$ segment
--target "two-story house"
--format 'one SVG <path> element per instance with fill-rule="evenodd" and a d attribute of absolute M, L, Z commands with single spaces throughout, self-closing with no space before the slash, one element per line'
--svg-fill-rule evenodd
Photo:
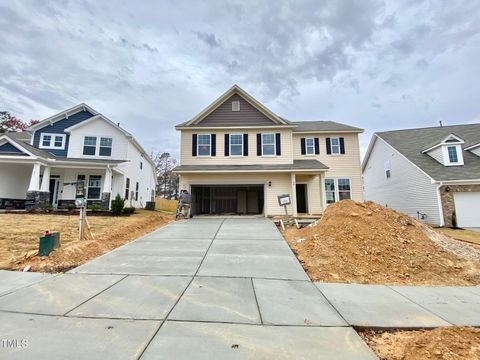
<path fill-rule="evenodd" d="M 291 122 L 275 114 L 239 87 L 235 85 L 191 120 L 175 126 L 181 133 L 180 165 L 173 170 L 180 175 L 180 189 L 188 189 L 192 195 L 192 214 L 261 214 L 271 216 L 284 214 L 284 209 L 278 202 L 278 195 L 289 194 L 292 202 L 287 208 L 289 215 L 306 214 L 321 214 L 328 204 L 344 199 L 362 200 L 362 183 L 358 135 L 364 130 L 350 126 L 328 121 Z"/>
<path fill-rule="evenodd" d="M 410 129 L 382 132 L 373 135 L 362 165 L 364 178 L 365 198 L 387 206 L 434 225 L 449 226 L 456 225 L 462 227 L 480 227 L 480 124 L 461 125 Z"/>
<path fill-rule="evenodd" d="M 84 103 L 59 113 L 41 121 L 24 132 L 0 134 L 0 208 L 14 208 L 37 207 L 47 203 L 58 208 L 65 208 L 74 203 L 77 193 L 79 180 L 83 180 L 87 199 L 89 204 L 95 203 L 103 208 L 109 208 L 112 198 L 119 194 L 126 199 L 126 206 L 142 207 L 154 198 L 156 179 L 154 165 L 149 156 L 132 135 L 110 120 Z"/>

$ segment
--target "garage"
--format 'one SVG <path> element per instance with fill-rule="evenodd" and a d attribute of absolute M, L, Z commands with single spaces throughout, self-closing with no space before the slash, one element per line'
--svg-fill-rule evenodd
<path fill-rule="evenodd" d="M 458 226 L 463 228 L 474 227 L 480 227 L 480 192 L 454 192 L 454 199 L 457 222 Z"/>
<path fill-rule="evenodd" d="M 206 214 L 229 215 L 239 214 L 240 215 L 245 214 L 251 215 L 262 214 L 264 210 L 264 185 L 191 185 L 191 211 L 193 215 Z"/>

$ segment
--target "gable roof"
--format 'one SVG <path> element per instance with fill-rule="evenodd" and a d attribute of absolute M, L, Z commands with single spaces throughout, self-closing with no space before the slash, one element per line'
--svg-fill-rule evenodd
<path fill-rule="evenodd" d="M 299 122 L 293 122 L 291 123 L 298 126 L 292 130 L 294 133 L 311 132 L 351 132 L 360 133 L 364 131 L 364 130 L 356 127 L 331 121 L 303 121 Z"/>
<path fill-rule="evenodd" d="M 375 133 L 363 162 L 363 169 L 368 161 L 370 153 L 375 141 L 375 137 L 382 139 L 400 153 L 408 160 L 429 176 L 436 181 L 447 181 L 476 180 L 480 179 L 480 157 L 468 151 L 464 151 L 463 155 L 464 161 L 464 165 L 460 166 L 445 166 L 434 159 L 424 152 L 425 148 L 434 144 L 440 143 L 447 138 L 451 133 L 464 140 L 462 147 L 465 150 L 480 142 L 480 124 L 466 124 L 463 125 L 410 129 L 390 131 Z"/>
<path fill-rule="evenodd" d="M 233 95 L 237 94 L 246 101 L 252 106 L 272 121 L 272 125 L 291 125 L 288 121 L 280 117 L 267 108 L 262 104 L 241 88 L 235 84 L 212 103 L 203 110 L 192 119 L 186 122 L 180 124 L 176 126 L 176 128 L 187 127 L 193 127 L 197 126 L 210 114 L 218 108 L 229 99 Z"/>
<path fill-rule="evenodd" d="M 34 131 L 42 128 L 46 126 L 51 125 L 56 122 L 82 111 L 89 111 L 92 115 L 96 115 L 99 113 L 84 103 L 80 103 L 80 104 L 51 116 L 45 119 L 34 125 L 30 126 L 27 130 L 30 131 Z"/>
<path fill-rule="evenodd" d="M 26 155 L 31 156 L 35 156 L 45 158 L 47 159 L 55 157 L 53 155 L 43 150 L 36 148 L 32 146 L 28 143 L 23 140 L 18 140 L 21 138 L 20 133 L 12 132 L 8 133 L 5 133 L 0 136 L 0 140 L 2 139 L 6 139 L 8 143 L 12 144 L 19 149 Z"/>
<path fill-rule="evenodd" d="M 83 121 L 69 127 L 65 129 L 65 132 L 69 133 L 71 131 L 86 125 L 94 121 L 99 120 L 103 120 L 114 128 L 120 131 L 126 136 L 133 139 L 133 135 L 103 115 L 102 114 L 98 114 Z"/>

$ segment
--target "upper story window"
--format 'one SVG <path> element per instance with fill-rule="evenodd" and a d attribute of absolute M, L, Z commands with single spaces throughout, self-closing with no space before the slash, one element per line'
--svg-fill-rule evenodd
<path fill-rule="evenodd" d="M 63 149 L 65 148 L 66 136 L 65 134 L 54 134 L 42 133 L 41 135 L 39 148 L 50 149 Z"/>
<path fill-rule="evenodd" d="M 448 154 L 449 162 L 452 163 L 458 163 L 458 159 L 457 148 L 456 146 L 448 146 L 447 151 L 448 149 Z"/>
<path fill-rule="evenodd" d="M 334 154 L 340 154 L 340 139 L 338 138 L 331 138 L 331 153 Z"/>
<path fill-rule="evenodd" d="M 262 134 L 262 155 L 274 155 L 276 154 L 275 143 L 275 134 L 271 133 L 267 133 L 269 134 Z"/>
<path fill-rule="evenodd" d="M 309 155 L 314 155 L 315 153 L 315 147 L 314 138 L 306 138 L 305 140 L 305 144 L 306 154 Z"/>
<path fill-rule="evenodd" d="M 211 156 L 211 135 L 209 134 L 200 134 L 198 135 L 198 139 L 197 152 L 198 156 Z"/>
<path fill-rule="evenodd" d="M 386 161 L 384 164 L 384 169 L 386 178 L 390 178 L 391 176 L 391 168 L 390 161 Z"/>
<path fill-rule="evenodd" d="M 244 152 L 243 151 L 243 135 L 241 134 L 231 134 L 230 137 L 230 155 L 233 156 L 242 156 Z"/>
<path fill-rule="evenodd" d="M 143 168 L 143 163 L 144 162 L 140 161 L 140 170 L 144 169 Z"/>
<path fill-rule="evenodd" d="M 111 156 L 112 150 L 112 138 L 102 137 L 101 136 L 100 141 L 99 156 Z"/>
<path fill-rule="evenodd" d="M 232 101 L 232 111 L 238 112 L 239 110 L 240 112 L 240 101 Z"/>
<path fill-rule="evenodd" d="M 111 156 L 112 150 L 112 138 L 108 137 L 102 137 L 101 136 L 99 140 L 96 136 L 85 136 L 84 138 L 83 151 L 83 155 L 92 156 L 98 155 L 99 156 Z"/>

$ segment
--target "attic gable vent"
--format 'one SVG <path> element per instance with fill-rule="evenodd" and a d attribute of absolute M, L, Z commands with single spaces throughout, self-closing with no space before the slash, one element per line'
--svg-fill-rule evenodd
<path fill-rule="evenodd" d="M 232 111 L 240 111 L 240 101 L 232 101 Z"/>

